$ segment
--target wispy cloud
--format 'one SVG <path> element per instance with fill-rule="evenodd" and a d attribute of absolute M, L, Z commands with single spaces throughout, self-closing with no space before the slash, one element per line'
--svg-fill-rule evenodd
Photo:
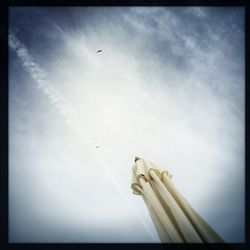
<path fill-rule="evenodd" d="M 51 196 L 50 213 L 42 210 L 42 200 L 37 202 L 41 209 L 33 214 L 33 219 L 43 215 L 44 221 L 64 203 L 64 215 L 57 216 L 61 230 L 76 230 L 75 238 L 59 230 L 57 236 L 51 234 L 50 238 L 85 240 L 89 237 L 93 241 L 108 240 L 129 242 L 150 241 L 145 228 L 150 228 L 153 242 L 157 238 L 152 222 L 140 197 L 134 197 L 130 189 L 131 165 L 135 154 L 144 157 L 173 173 L 174 183 L 204 218 L 228 241 L 241 241 L 243 237 L 243 195 L 244 185 L 244 59 L 240 49 L 244 46 L 242 19 L 243 13 L 241 9 L 203 8 L 165 8 L 161 7 L 101 8 L 46 8 L 34 15 L 35 9 L 12 9 L 10 13 L 10 25 L 15 34 L 10 32 L 10 46 L 18 56 L 18 62 L 11 53 L 10 61 L 11 129 L 10 153 L 13 157 L 10 167 L 13 175 L 24 181 L 30 174 L 35 175 L 33 183 L 26 186 L 36 191 L 40 181 L 41 197 Z M 107 181 L 99 173 L 100 164 L 105 164 L 104 169 L 111 178 Z M 38 134 L 38 123 L 34 121 L 37 115 L 47 133 Z M 27 97 L 31 97 L 32 109 L 19 108 L 17 102 L 27 105 Z M 32 240 L 28 230 L 13 235 Z M 20 185 L 13 181 L 13 193 L 21 192 Z M 124 199 L 118 196 L 119 192 L 112 192 L 115 186 L 122 191 Z M 91 229 L 89 233 L 79 234 L 86 225 Z M 47 239 L 46 232 L 36 234 L 38 238 Z M 130 206 L 131 202 L 137 207 L 138 218 Z M 25 220 L 25 215 L 16 215 L 15 221 Z M 24 136 L 16 127 L 28 128 Z M 44 102 L 39 93 L 44 93 L 50 103 Z M 31 13 L 35 25 L 28 26 Z M 20 166 L 26 166 L 27 171 L 20 173 Z M 21 150 L 24 143 L 32 150 Z M 104 228 L 109 219 L 109 231 Z M 70 228 L 63 218 L 71 221 Z M 238 227 L 238 234 L 233 233 L 234 227 Z M 104 190 L 110 190 L 109 195 L 104 195 Z M 103 49 L 103 53 L 96 53 L 97 49 Z M 22 71 L 22 67 L 28 72 L 28 76 Z M 39 146 L 34 146 L 39 137 Z M 30 212 L 31 205 L 24 210 Z M 133 233 L 136 227 L 139 234 Z M 139 223 L 138 217 L 145 221 Z M 15 228 L 21 228 L 21 222 Z M 37 223 L 36 230 L 41 230 Z M 226 219 L 228 224 L 221 223 Z M 115 222 L 124 226 L 116 226 Z"/>
<path fill-rule="evenodd" d="M 203 7 L 204 8 L 200 7 L 189 7 L 185 8 L 185 11 L 189 14 L 193 15 L 199 18 L 206 18 L 208 15 L 206 10 L 206 6 L 205 8 Z"/>
<path fill-rule="evenodd" d="M 46 72 L 42 69 L 35 63 L 24 44 L 19 41 L 12 32 L 10 32 L 9 39 L 9 44 L 10 48 L 14 50 L 17 54 L 23 65 L 25 69 L 35 81 L 39 90 L 40 88 L 48 97 L 51 103 L 60 113 L 64 117 L 65 121 L 76 134 L 76 135 L 81 137 L 84 143 L 88 145 L 90 152 L 95 156 L 97 161 L 99 165 L 104 171 L 109 180 L 113 184 L 115 188 L 123 198 L 128 203 L 128 207 L 136 214 L 140 222 L 148 233 L 150 237 L 154 240 L 154 236 L 153 236 L 151 231 L 138 212 L 137 212 L 135 207 L 131 204 L 120 185 L 115 179 L 110 170 L 105 164 L 105 158 L 100 151 L 97 155 L 95 148 L 96 145 L 90 134 L 85 131 L 83 123 L 78 119 L 79 115 L 70 102 L 66 100 L 64 96 L 60 92 L 47 78 Z"/>

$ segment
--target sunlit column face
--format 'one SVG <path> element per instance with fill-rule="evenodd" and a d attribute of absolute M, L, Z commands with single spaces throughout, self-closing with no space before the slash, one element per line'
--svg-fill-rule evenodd
<path fill-rule="evenodd" d="M 9 194 L 9 242 L 53 242 L 57 243 L 72 242 L 160 242 L 152 221 L 141 197 L 133 195 L 130 185 L 134 155 L 145 158 L 173 174 L 173 182 L 177 188 L 206 221 L 218 232 L 226 242 L 244 242 L 244 90 L 245 86 L 244 43 L 244 9 L 239 7 L 72 7 L 52 8 L 12 7 L 9 12 Z"/>

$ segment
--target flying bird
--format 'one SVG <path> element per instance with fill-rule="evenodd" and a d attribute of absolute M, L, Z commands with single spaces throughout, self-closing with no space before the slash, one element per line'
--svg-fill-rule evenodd
<path fill-rule="evenodd" d="M 99 50 L 95 53 L 99 53 L 103 51 L 102 50 Z"/>
<path fill-rule="evenodd" d="M 96 148 L 99 148 L 99 146 L 96 146 Z"/>

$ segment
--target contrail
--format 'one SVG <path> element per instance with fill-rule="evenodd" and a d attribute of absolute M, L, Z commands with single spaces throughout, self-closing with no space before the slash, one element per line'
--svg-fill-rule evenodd
<path fill-rule="evenodd" d="M 100 160 L 100 158 L 104 159 L 106 157 L 102 156 L 96 157 L 96 150 L 94 150 L 96 145 L 90 135 L 90 134 L 85 131 L 78 117 L 78 113 L 73 106 L 47 78 L 47 74 L 32 58 L 27 49 L 25 45 L 19 41 L 17 37 L 10 31 L 9 38 L 9 47 L 15 51 L 23 66 L 25 70 L 29 73 L 32 78 L 37 84 L 37 88 L 43 91 L 48 97 L 53 106 L 58 110 L 60 114 L 64 117 L 65 121 L 74 132 L 83 139 L 83 140 L 88 146 L 91 152 L 95 157 L 95 159 L 102 168 L 107 176 L 110 180 L 116 189 L 120 194 L 126 201 L 130 208 L 138 218 L 144 228 L 151 237 L 156 240 L 152 232 L 148 226 L 141 217 L 134 206 L 130 202 L 122 189 L 117 181 L 113 177 L 109 169 L 104 162 Z M 99 155 L 103 153 L 98 152 Z"/>

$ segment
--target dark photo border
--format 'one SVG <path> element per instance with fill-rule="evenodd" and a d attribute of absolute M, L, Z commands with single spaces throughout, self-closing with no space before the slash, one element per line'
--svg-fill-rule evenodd
<path fill-rule="evenodd" d="M 249 124 L 247 115 L 249 103 L 248 98 L 250 94 L 249 79 L 249 60 L 250 10 L 246 0 L 236 0 L 232 1 L 226 0 L 176 0 L 149 0 L 145 1 L 139 0 L 96 0 L 92 1 L 88 0 L 71 0 L 66 1 L 54 0 L 10 0 L 10 1 L 0 1 L 0 63 L 0 112 L 0 130 L 1 134 L 0 141 L 1 142 L 0 181 L 1 188 L 0 189 L 1 210 L 0 221 L 1 225 L 0 244 L 0 249 L 52 249 L 56 248 L 61 249 L 101 249 L 105 248 L 109 249 L 132 248 L 138 249 L 138 248 L 147 250 L 150 249 L 209 249 L 213 248 L 218 249 L 250 249 L 249 210 L 250 212 L 249 201 L 249 189 L 248 148 L 247 142 L 249 138 L 247 124 Z M 8 243 L 8 8 L 12 6 L 234 6 L 245 7 L 245 113 L 245 200 L 245 236 L 246 242 L 241 244 L 153 244 L 95 244 L 97 243 L 89 244 L 84 243 L 70 244 L 18 244 Z"/>

